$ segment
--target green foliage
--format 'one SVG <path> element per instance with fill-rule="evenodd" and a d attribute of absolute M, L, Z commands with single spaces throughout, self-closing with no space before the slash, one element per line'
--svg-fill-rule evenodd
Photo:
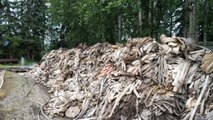
<path fill-rule="evenodd" d="M 184 36 L 185 38 L 189 27 L 189 13 L 191 9 L 189 5 L 189 0 L 137 0 L 133 1 L 129 0 L 45 0 L 19 0 L 17 1 L 1 0 L 0 5 L 0 52 L 0 57 L 15 57 L 20 58 L 20 56 L 30 59 L 38 59 L 49 50 L 65 47 L 67 48 L 74 47 L 81 43 L 86 43 L 90 45 L 100 42 L 111 42 L 109 43 L 124 42 L 127 38 L 150 36 L 158 39 L 161 34 Z M 213 0 L 197 0 L 199 1 L 192 0 L 193 2 L 197 2 L 199 10 L 196 14 L 197 16 L 198 36 L 200 40 L 204 40 L 204 33 L 207 37 L 207 41 L 211 41 L 213 36 L 213 8 Z"/>
<path fill-rule="evenodd" d="M 62 1 L 52 0 L 51 3 L 51 11 L 53 19 L 53 22 L 57 23 L 55 24 L 57 25 L 61 25 L 58 35 L 59 34 L 61 35 L 60 40 L 62 43 L 65 42 L 71 43 L 66 47 L 72 47 L 77 45 L 80 43 L 84 42 L 88 44 L 93 44 L 99 42 L 107 41 L 113 43 L 117 40 L 115 36 L 117 28 L 117 16 L 122 13 L 121 12 L 123 6 L 122 5 L 124 1 L 123 0 L 115 1 L 107 1 L 103 2 L 94 0 L 89 0 L 91 1 L 85 0 L 78 1 L 72 0 L 73 1 L 68 0 Z"/>
<path fill-rule="evenodd" d="M 40 52 L 44 49 L 43 44 L 46 28 L 46 12 L 45 12 L 47 8 L 45 4 L 45 1 L 41 0 L 37 0 L 37 1 L 32 0 L 12 1 L 4 0 L 1 2 L 3 8 L 1 12 L 2 12 L 2 16 L 0 18 L 1 21 L 0 26 L 0 33 L 2 33 L 0 38 L 1 42 L 0 44 L 4 55 L 0 56 L 0 57 L 11 58 L 19 58 L 22 56 L 28 57 L 30 59 L 40 58 Z"/>

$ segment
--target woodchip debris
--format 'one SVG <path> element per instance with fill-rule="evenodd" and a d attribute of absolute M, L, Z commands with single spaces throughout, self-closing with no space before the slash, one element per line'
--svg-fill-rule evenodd
<path fill-rule="evenodd" d="M 108 43 L 98 43 L 92 46 L 87 46 L 82 44 L 75 48 L 69 49 L 62 49 L 54 50 L 44 56 L 37 66 L 29 72 L 34 78 L 38 82 L 49 88 L 49 93 L 52 99 L 46 103 L 42 108 L 43 113 L 50 117 L 65 116 L 74 119 L 83 120 L 93 120 L 97 119 L 110 120 L 115 120 L 119 119 L 124 120 L 177 120 L 210 119 L 213 108 L 213 84 L 212 80 L 213 76 L 213 57 L 211 51 L 206 48 L 197 45 L 189 39 L 178 37 L 168 37 L 162 34 L 159 42 L 152 38 L 148 37 L 131 39 L 125 44 L 117 44 L 113 45 Z"/>

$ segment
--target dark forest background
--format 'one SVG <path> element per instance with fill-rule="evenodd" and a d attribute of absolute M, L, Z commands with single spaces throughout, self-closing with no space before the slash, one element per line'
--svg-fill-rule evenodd
<path fill-rule="evenodd" d="M 0 5 L 0 58 L 17 58 L 24 57 L 30 60 L 38 60 L 47 52 L 53 49 L 57 49 L 61 47 L 71 48 L 76 46 L 81 43 L 86 43 L 90 45 L 100 42 L 108 42 L 112 43 L 121 42 L 125 42 L 128 38 L 150 36 L 156 38 L 158 41 L 160 34 L 165 34 L 172 37 L 173 35 L 185 37 L 190 37 L 199 43 L 205 46 L 213 42 L 213 0 L 1 0 Z"/>

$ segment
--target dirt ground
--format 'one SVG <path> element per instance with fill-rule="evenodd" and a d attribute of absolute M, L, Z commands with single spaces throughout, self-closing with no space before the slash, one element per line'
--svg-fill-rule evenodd
<path fill-rule="evenodd" d="M 31 78 L 26 77 L 26 75 L 9 72 L 6 72 L 5 75 L 4 79 L 4 83 L 1 89 L 0 90 L 0 120 L 50 120 L 52 119 L 48 118 L 41 113 L 41 106 L 45 104 L 49 99 L 49 97 L 47 93 L 46 92 L 45 88 L 40 85 L 35 83 Z M 54 118 L 54 120 L 66 120 L 66 118 Z"/>

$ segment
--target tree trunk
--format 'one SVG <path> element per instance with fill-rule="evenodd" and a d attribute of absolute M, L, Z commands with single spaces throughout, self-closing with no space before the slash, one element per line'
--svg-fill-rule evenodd
<path fill-rule="evenodd" d="M 190 0 L 185 0 L 184 3 L 184 9 L 186 9 L 182 12 L 184 12 L 184 16 L 183 27 L 184 25 L 183 37 L 187 38 L 188 36 L 188 31 L 189 33 L 188 28 L 189 30 L 188 21 L 189 15 L 188 11 L 189 3 Z"/>
<path fill-rule="evenodd" d="M 121 31 L 122 27 L 122 16 L 120 14 L 118 17 L 118 41 L 120 42 L 121 41 L 121 37 L 122 37 L 121 33 L 122 29 Z"/>
<path fill-rule="evenodd" d="M 27 55 L 29 61 L 30 58 L 30 52 L 29 49 L 27 53 L 29 53 Z"/>
<path fill-rule="evenodd" d="M 173 23 L 173 17 L 171 12 L 170 14 L 170 36 L 172 36 Z"/>
<path fill-rule="evenodd" d="M 198 41 L 198 26 L 197 23 L 198 22 L 197 18 L 198 20 L 197 16 L 198 4 L 198 0 L 194 0 L 193 14 L 194 24 L 194 39 L 197 43 Z"/>
<path fill-rule="evenodd" d="M 138 14 L 138 22 L 139 28 L 138 26 L 139 32 L 139 36 L 143 35 L 142 34 L 142 30 L 141 32 L 142 26 L 142 11 L 141 4 L 141 0 L 138 0 L 139 13 Z"/>
<path fill-rule="evenodd" d="M 34 61 L 35 57 L 35 50 L 33 48 L 32 55 L 32 61 Z"/>
<path fill-rule="evenodd" d="M 190 10 L 189 17 L 189 33 L 188 37 L 191 37 L 193 40 L 198 41 L 197 36 L 197 25 L 196 20 L 197 22 L 196 18 L 197 6 L 197 0 L 189 0 L 189 6 Z"/>
<path fill-rule="evenodd" d="M 151 9 L 149 13 L 150 22 L 151 32 L 151 37 L 155 37 L 155 34 L 154 36 L 155 32 L 155 28 L 156 22 L 154 14 L 155 7 L 157 2 L 155 0 L 151 0 L 150 7 Z"/>
<path fill-rule="evenodd" d="M 157 36 L 158 32 L 157 29 L 158 31 L 158 23 L 156 13 L 156 11 L 159 11 L 155 9 L 160 9 L 156 7 L 156 6 L 158 2 L 159 1 L 154 0 L 153 3 L 153 8 L 152 12 L 153 20 L 153 37 L 157 39 L 158 35 Z"/>
<path fill-rule="evenodd" d="M 193 3 L 192 5 L 193 0 L 189 0 L 189 6 L 190 10 L 189 15 L 189 30 L 188 37 L 191 37 L 193 40 Z"/>
<path fill-rule="evenodd" d="M 209 6 L 208 0 L 205 0 L 204 5 L 205 3 L 204 11 L 203 9 L 204 13 L 204 16 L 205 14 L 204 19 L 204 29 L 203 27 L 204 31 L 203 29 L 204 34 L 203 39 L 203 45 L 206 46 L 207 42 L 207 25 L 208 11 L 208 4 Z"/>
<path fill-rule="evenodd" d="M 175 3 L 173 1 L 169 1 L 169 6 L 172 6 L 171 7 L 168 12 L 170 13 L 168 14 L 169 20 L 169 36 L 173 36 L 173 13 L 175 13 L 175 10 L 173 10 L 173 6 L 172 5 Z M 161 15 L 160 13 L 159 17 Z"/>
<path fill-rule="evenodd" d="M 12 50 L 9 50 L 10 52 L 9 51 L 10 55 L 10 59 L 14 58 L 13 57 Z"/>
<path fill-rule="evenodd" d="M 149 19 L 148 23 L 149 21 L 149 26 L 151 31 L 149 32 L 151 32 L 150 35 L 152 38 L 153 36 L 153 13 L 152 15 L 153 11 L 153 0 L 150 0 L 149 7 L 150 8 L 149 13 Z"/>

